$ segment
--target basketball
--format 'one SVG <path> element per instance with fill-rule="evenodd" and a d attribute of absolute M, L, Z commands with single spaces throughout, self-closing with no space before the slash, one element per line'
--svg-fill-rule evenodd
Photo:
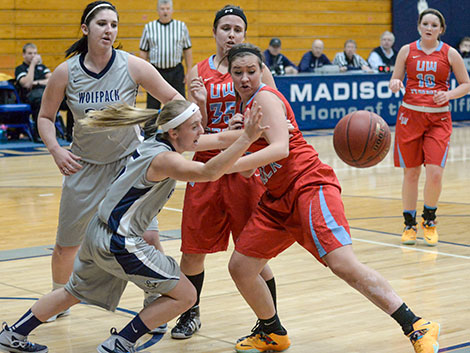
<path fill-rule="evenodd" d="M 362 110 L 351 113 L 343 117 L 337 124 L 334 130 L 333 142 L 335 150 L 340 159 L 349 165 L 359 168 L 364 168 L 374 166 L 384 159 L 390 149 L 391 137 L 390 129 L 386 122 L 378 115 L 372 112 Z"/>

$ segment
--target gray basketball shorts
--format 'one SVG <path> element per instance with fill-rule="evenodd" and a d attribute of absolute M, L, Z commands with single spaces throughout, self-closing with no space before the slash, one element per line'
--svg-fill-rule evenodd
<path fill-rule="evenodd" d="M 165 294 L 172 290 L 178 283 L 180 276 L 180 270 L 176 261 L 171 257 L 163 254 L 152 246 L 148 245 L 141 237 L 124 237 L 113 233 L 98 217 L 94 215 L 86 231 L 86 236 L 75 260 L 73 272 L 65 288 L 70 293 L 77 298 L 87 303 L 99 306 L 111 311 L 115 310 L 126 286 L 129 281 L 135 283 L 138 287 L 151 294 Z"/>
<path fill-rule="evenodd" d="M 98 206 L 105 196 L 108 188 L 126 164 L 128 156 L 117 161 L 106 164 L 93 164 L 82 161 L 79 161 L 83 168 L 76 173 L 64 178 L 60 205 L 59 218 L 56 242 L 59 246 L 66 247 L 78 246 L 82 243 L 88 224 L 93 216 L 97 211 Z M 155 218 L 149 227 L 152 230 L 158 230 L 158 223 Z"/>

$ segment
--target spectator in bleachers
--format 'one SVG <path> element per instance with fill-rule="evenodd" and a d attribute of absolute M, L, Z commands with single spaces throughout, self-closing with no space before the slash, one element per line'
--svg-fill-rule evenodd
<path fill-rule="evenodd" d="M 324 65 L 330 65 L 331 63 L 327 56 L 323 53 L 324 47 L 324 43 L 319 38 L 312 43 L 312 49 L 304 54 L 299 64 L 299 72 L 314 72 L 315 68 L 320 67 Z"/>
<path fill-rule="evenodd" d="M 375 70 L 379 70 L 379 66 L 386 66 L 390 67 L 395 65 L 396 58 L 398 53 L 393 49 L 393 45 L 395 41 L 395 37 L 394 34 L 386 30 L 381 36 L 380 41 L 380 46 L 373 49 L 369 55 L 368 62 L 371 68 Z"/>
<path fill-rule="evenodd" d="M 355 41 L 350 39 L 345 42 L 344 47 L 344 51 L 337 53 L 333 61 L 333 65 L 337 65 L 340 67 L 340 71 L 343 72 L 350 70 L 362 70 L 366 72 L 373 72 L 366 60 L 363 59 L 360 55 L 356 54 L 357 45 Z"/>
<path fill-rule="evenodd" d="M 36 45 L 32 43 L 28 43 L 23 46 L 23 63 L 15 68 L 15 76 L 16 82 L 19 87 L 19 92 L 21 99 L 24 103 L 30 104 L 32 112 L 33 124 L 33 138 L 36 142 L 40 140 L 37 128 L 37 119 L 41 103 L 43 93 L 51 73 L 50 69 L 45 66 L 42 62 L 41 56 L 38 53 Z"/>
<path fill-rule="evenodd" d="M 460 54 L 461 54 L 462 58 L 470 58 L 470 37 L 466 36 L 468 37 L 463 37 L 460 42 L 459 45 L 458 49 Z"/>
<path fill-rule="evenodd" d="M 297 66 L 285 56 L 286 55 L 281 54 L 281 40 L 278 38 L 272 38 L 269 43 L 269 47 L 264 53 L 265 60 L 265 64 L 269 67 L 273 75 L 295 74 L 299 73 L 298 72 Z"/>

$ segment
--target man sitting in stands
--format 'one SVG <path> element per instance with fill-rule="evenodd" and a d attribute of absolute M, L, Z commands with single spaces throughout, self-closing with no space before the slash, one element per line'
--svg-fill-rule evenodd
<path fill-rule="evenodd" d="M 265 60 L 265 64 L 269 67 L 273 75 L 297 74 L 298 72 L 296 65 L 288 59 L 285 55 L 281 54 L 281 40 L 278 38 L 272 38 L 269 44 L 268 48 L 264 53 Z"/>
<path fill-rule="evenodd" d="M 302 58 L 299 64 L 299 72 L 314 72 L 316 68 L 321 67 L 324 65 L 330 65 L 331 63 L 327 56 L 323 53 L 324 45 L 323 41 L 317 38 L 312 45 L 312 49 L 305 53 Z"/>
<path fill-rule="evenodd" d="M 40 108 L 42 96 L 48 80 L 51 75 L 51 71 L 46 66 L 42 64 L 41 56 L 38 54 L 36 45 L 32 43 L 26 43 L 23 48 L 23 54 L 24 62 L 15 69 L 15 79 L 20 88 L 20 95 L 22 102 L 30 104 L 32 112 L 33 123 L 33 139 L 37 142 L 40 140 L 37 128 L 37 119 Z"/>
<path fill-rule="evenodd" d="M 360 55 L 356 54 L 357 45 L 355 41 L 350 39 L 345 42 L 344 47 L 344 51 L 337 53 L 332 63 L 339 66 L 341 72 L 345 72 L 349 70 L 362 70 L 366 72 L 372 72 L 372 70 L 369 66 L 367 62 Z"/>
<path fill-rule="evenodd" d="M 368 58 L 368 62 L 371 68 L 378 71 L 380 66 L 386 66 L 390 67 L 395 65 L 396 58 L 398 53 L 392 48 L 395 41 L 395 37 L 394 34 L 386 30 L 381 36 L 380 41 L 380 46 L 372 50 Z"/>

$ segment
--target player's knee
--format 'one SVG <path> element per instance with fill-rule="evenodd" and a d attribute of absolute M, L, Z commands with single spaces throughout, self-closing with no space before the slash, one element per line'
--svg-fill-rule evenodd
<path fill-rule="evenodd" d="M 328 266 L 333 273 L 340 278 L 347 281 L 352 277 L 354 276 L 354 272 L 356 268 L 355 264 L 345 261 L 333 261 L 335 262 L 330 262 L 329 261 Z"/>
<path fill-rule="evenodd" d="M 419 181 L 421 169 L 419 168 L 410 168 L 405 170 L 405 179 L 409 181 L 414 183 Z"/>
<path fill-rule="evenodd" d="M 234 281 L 236 282 L 246 274 L 241 262 L 240 259 L 239 259 L 232 257 L 228 265 L 228 269 L 231 276 Z"/>
<path fill-rule="evenodd" d="M 53 249 L 55 255 L 61 257 L 75 256 L 79 249 L 79 246 L 77 246 L 67 247 L 56 244 L 55 243 L 54 249 L 54 251 Z"/>
<path fill-rule="evenodd" d="M 204 270 L 205 254 L 189 254 L 183 253 L 181 259 L 180 267 L 182 268 L 183 272 L 187 273 L 188 272 L 201 272 Z"/>
<path fill-rule="evenodd" d="M 440 185 L 442 182 L 442 172 L 438 170 L 434 170 L 428 173 L 427 173 L 426 177 L 428 182 L 434 185 Z"/>

